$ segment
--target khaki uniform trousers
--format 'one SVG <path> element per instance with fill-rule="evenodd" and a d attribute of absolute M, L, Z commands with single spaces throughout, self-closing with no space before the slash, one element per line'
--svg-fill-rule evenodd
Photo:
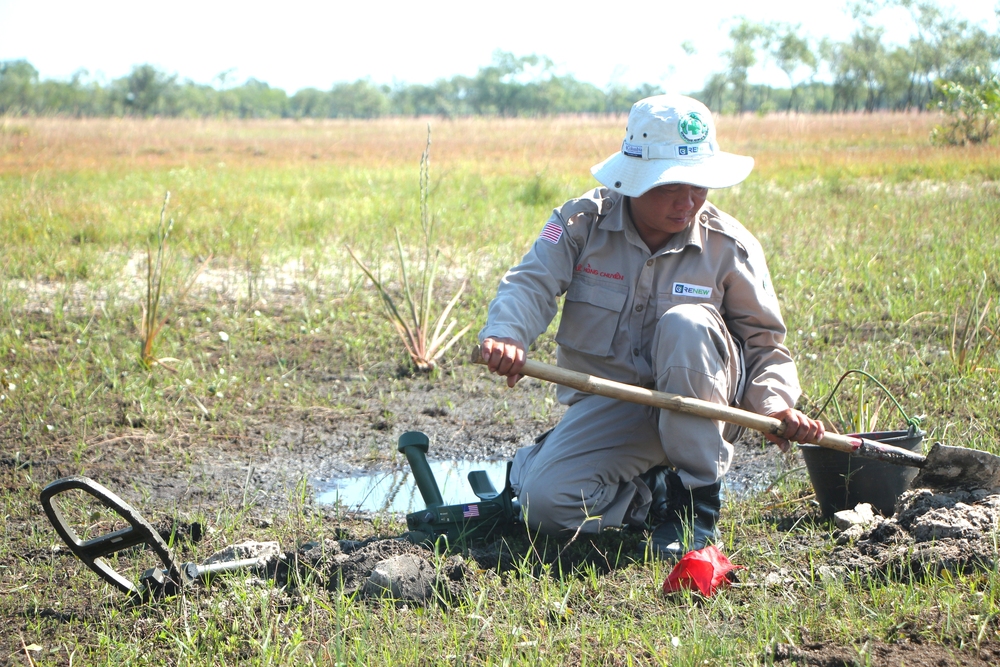
<path fill-rule="evenodd" d="M 707 486 L 721 480 L 731 465 L 734 441 L 742 430 L 711 420 L 590 394 L 569 406 L 560 423 L 537 444 L 517 450 L 511 470 L 511 485 L 521 502 L 524 519 L 531 530 L 557 535 L 569 532 L 595 533 L 606 527 L 643 524 L 651 502 L 651 493 L 639 476 L 654 466 L 669 465 L 675 469 L 687 489 Z M 659 319 L 651 348 L 656 389 L 726 405 L 736 403 L 742 393 L 742 353 L 739 345 L 729 333 L 717 309 L 707 304 L 681 304 L 670 309 Z"/>

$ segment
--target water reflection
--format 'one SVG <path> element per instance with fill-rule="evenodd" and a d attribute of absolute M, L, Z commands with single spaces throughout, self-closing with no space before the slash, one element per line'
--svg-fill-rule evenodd
<path fill-rule="evenodd" d="M 409 469 L 396 470 L 335 479 L 313 485 L 318 488 L 317 502 L 327 504 L 339 504 L 351 510 L 386 511 L 407 513 L 423 509 L 425 505 Z M 439 487 L 445 505 L 453 505 L 477 500 L 467 479 L 469 471 L 485 470 L 497 491 L 501 491 L 505 483 L 506 461 L 428 461 L 429 465 Z"/>
<path fill-rule="evenodd" d="M 377 512 L 384 511 L 407 513 L 426 507 L 408 467 L 407 468 L 388 472 L 379 472 L 335 479 L 313 483 L 318 490 L 317 501 L 324 504 L 340 504 L 348 509 Z M 506 461 L 486 461 L 476 462 L 451 460 L 447 461 L 428 461 L 441 493 L 445 505 L 454 505 L 477 500 L 467 479 L 469 471 L 485 470 L 497 491 L 501 491 L 505 483 Z M 729 500 L 749 496 L 765 489 L 772 480 L 770 475 L 761 475 L 759 479 L 746 476 L 737 471 L 728 476 L 722 486 L 722 497 Z"/>

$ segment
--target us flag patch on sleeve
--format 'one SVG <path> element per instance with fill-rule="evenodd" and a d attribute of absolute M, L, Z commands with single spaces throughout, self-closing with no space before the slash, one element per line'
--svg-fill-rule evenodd
<path fill-rule="evenodd" d="M 551 222 L 547 222 L 540 234 L 540 238 L 552 244 L 557 244 L 559 241 L 563 232 L 562 227 L 556 223 Z"/>

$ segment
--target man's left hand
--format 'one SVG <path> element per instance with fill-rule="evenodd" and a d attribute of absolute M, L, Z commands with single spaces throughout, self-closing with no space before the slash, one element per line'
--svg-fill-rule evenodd
<path fill-rule="evenodd" d="M 823 438 L 825 431 L 822 421 L 811 419 L 801 412 L 793 408 L 788 409 L 771 414 L 770 416 L 779 420 L 784 424 L 783 436 L 765 434 L 766 439 L 778 445 L 782 452 L 787 452 L 790 448 L 790 441 L 805 443 L 814 443 Z"/>

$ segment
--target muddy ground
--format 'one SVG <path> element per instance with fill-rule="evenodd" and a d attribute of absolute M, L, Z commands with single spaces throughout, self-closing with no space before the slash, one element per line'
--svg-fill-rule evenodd
<path fill-rule="evenodd" d="M 557 423 L 564 409 L 555 399 L 555 386 L 526 377 L 513 390 L 483 368 L 455 360 L 432 376 L 409 373 L 406 369 L 385 364 L 354 375 L 320 374 L 310 380 L 330 387 L 337 402 L 261 415 L 241 415 L 245 425 L 241 434 L 229 432 L 215 437 L 182 428 L 165 434 L 144 423 L 135 406 L 120 405 L 111 420 L 115 433 L 88 451 L 82 462 L 63 444 L 14 442 L 11 455 L 0 456 L 0 471 L 31 471 L 34 479 L 48 481 L 83 472 L 142 509 L 155 524 L 165 526 L 175 519 L 183 534 L 193 524 L 216 514 L 220 508 L 246 508 L 245 539 L 255 539 L 259 530 L 308 505 L 308 512 L 323 514 L 332 522 L 346 516 L 371 523 L 375 516 L 311 502 L 318 492 L 334 478 L 405 469 L 406 459 L 396 451 L 398 437 L 406 431 L 419 430 L 430 436 L 429 460 L 504 461 Z M 734 495 L 764 488 L 779 475 L 802 464 L 797 455 L 783 455 L 774 447 L 763 447 L 758 436 L 737 443 L 735 462 L 728 478 L 727 492 Z M 477 554 L 486 570 L 511 560 L 509 554 L 484 551 Z M 638 554 L 641 532 L 624 535 L 630 549 Z M 499 489 L 504 480 L 493 479 Z M 395 523 L 396 534 L 403 532 Z"/>
<path fill-rule="evenodd" d="M 249 493 L 263 513 L 284 507 L 304 479 L 310 484 L 310 495 L 335 478 L 396 470 L 406 467 L 405 458 L 396 451 L 398 438 L 404 431 L 419 430 L 430 436 L 429 460 L 508 461 L 519 447 L 531 444 L 535 438 L 556 424 L 564 408 L 556 402 L 554 386 L 527 377 L 512 390 L 478 366 L 456 365 L 434 377 L 406 375 L 402 369 L 381 369 L 383 376 L 326 376 L 318 380 L 334 386 L 354 386 L 337 406 L 319 405 L 256 418 L 240 437 L 220 437 L 207 440 L 196 435 L 170 434 L 181 441 L 183 462 L 178 464 L 177 456 L 148 447 L 161 437 L 141 427 L 120 429 L 115 446 L 87 461 L 87 471 L 111 488 L 142 486 L 150 498 L 189 512 L 208 510 L 230 498 L 242 498 Z M 784 457 L 773 447 L 762 448 L 757 437 L 737 445 L 735 461 L 727 480 L 731 493 L 762 488 L 791 466 L 802 466 L 797 457 Z M 35 457 L 32 463 L 46 466 L 56 478 L 67 470 L 56 455 L 48 459 Z M 127 426 L 131 413 L 119 420 Z"/>
<path fill-rule="evenodd" d="M 367 376 L 328 376 L 318 381 L 352 387 L 338 406 L 318 406 L 251 423 L 243 437 L 208 438 L 175 436 L 181 447 L 158 448 L 156 436 L 123 418 L 116 450 L 108 447 L 86 461 L 86 473 L 139 506 L 163 531 L 174 531 L 184 557 L 205 557 L 205 547 L 197 545 L 205 530 L 193 517 L 213 516 L 220 507 L 245 507 L 245 539 L 251 539 L 283 514 L 304 508 L 323 515 L 327 526 L 346 516 L 343 510 L 311 503 L 316 489 L 331 478 L 404 466 L 404 458 L 395 451 L 398 435 L 418 429 L 431 437 L 431 458 L 469 460 L 504 460 L 556 423 L 562 411 L 551 386 L 528 378 L 512 391 L 479 367 L 457 364 L 432 378 L 385 369 Z M 819 572 L 824 578 L 904 576 L 991 569 L 996 562 L 993 540 L 1000 511 L 1000 497 L 980 490 L 944 494 L 923 489 L 904 496 L 896 515 L 832 535 L 839 543 Z M 395 522 L 392 535 L 378 530 L 333 532 L 299 545 L 283 545 L 282 556 L 261 571 L 262 586 L 317 578 L 324 587 L 364 597 L 382 592 L 373 582 L 377 570 L 407 565 L 405 594 L 408 604 L 443 603 L 477 587 L 477 576 L 500 576 L 519 561 L 517 540 L 484 544 L 450 556 L 444 569 L 425 566 L 433 557 L 425 547 L 398 539 L 403 529 Z M 818 641 L 797 646 L 778 644 L 762 660 L 779 664 L 826 665 L 898 664 L 917 665 L 988 665 L 1000 663 L 1000 647 L 987 640 L 976 649 L 923 642 L 919 629 L 901 629 L 895 642 L 867 640 L 852 646 Z M 727 481 L 729 494 L 759 492 L 784 474 L 805 477 L 800 454 L 783 455 L 774 447 L 761 447 L 759 437 L 751 436 L 736 444 L 736 459 Z M 36 479 L 53 480 L 77 470 L 68 452 L 57 448 L 21 449 L 17 456 L 0 456 L 0 466 L 8 483 L 29 466 Z M 586 563 L 601 572 L 628 565 L 632 560 L 609 562 L 600 542 L 579 544 L 569 551 L 553 550 L 546 558 L 564 560 L 565 571 Z M 821 524 L 818 507 L 805 498 L 792 509 L 774 510 L 775 530 L 788 531 L 804 519 Z M 737 585 L 786 587 L 805 581 L 806 572 L 742 572 Z M 643 535 L 637 531 L 615 532 L 604 539 L 625 541 L 624 554 L 636 553 Z M 72 558 L 67 554 L 25 554 L 29 558 Z M 813 536 L 801 544 L 802 550 L 818 547 Z M 373 516 L 351 516 L 371 525 Z"/>

